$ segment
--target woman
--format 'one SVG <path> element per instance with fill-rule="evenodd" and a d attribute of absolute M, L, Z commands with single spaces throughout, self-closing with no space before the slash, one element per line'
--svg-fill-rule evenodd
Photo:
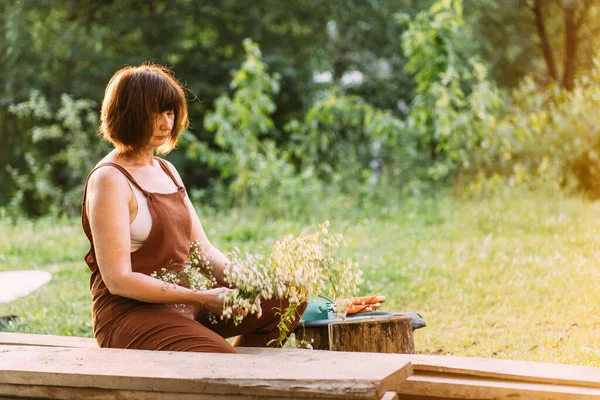
<path fill-rule="evenodd" d="M 219 314 L 223 311 L 223 296 L 229 289 L 224 279 L 224 268 L 228 260 L 207 238 L 176 169 L 168 162 L 154 156 L 155 152 L 166 154 L 175 147 L 179 133 L 189 125 L 184 90 L 166 68 L 154 65 L 123 68 L 112 77 L 106 89 L 101 112 L 101 133 L 115 148 L 89 174 L 84 192 L 82 224 L 91 246 L 85 259 L 91 272 L 90 287 L 93 298 L 92 310 L 94 335 L 101 347 L 146 349 L 157 350 L 235 353 L 235 346 L 265 346 L 280 335 L 276 327 L 279 321 L 276 308 L 281 306 L 279 299 L 263 303 L 263 316 L 247 315 L 238 327 L 230 321 L 209 322 L 210 311 Z M 201 241 L 205 253 L 214 261 L 214 274 L 220 287 L 198 293 L 181 286 L 165 286 L 164 282 L 149 276 L 170 264 L 186 262 L 191 243 Z M 186 305 L 182 313 L 174 306 L 181 303 Z M 236 336 L 232 346 L 224 338 Z"/>

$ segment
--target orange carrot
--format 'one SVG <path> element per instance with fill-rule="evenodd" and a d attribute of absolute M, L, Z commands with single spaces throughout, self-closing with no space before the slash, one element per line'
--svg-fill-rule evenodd
<path fill-rule="evenodd" d="M 351 315 L 354 314 L 365 312 L 369 312 L 374 310 L 380 307 L 380 303 L 373 303 L 375 304 L 363 305 L 352 305 L 348 306 L 347 313 Z"/>
<path fill-rule="evenodd" d="M 355 305 L 361 305 L 386 302 L 385 301 L 385 296 L 378 296 L 374 295 L 372 296 L 368 296 L 356 297 L 352 299 L 352 304 Z"/>

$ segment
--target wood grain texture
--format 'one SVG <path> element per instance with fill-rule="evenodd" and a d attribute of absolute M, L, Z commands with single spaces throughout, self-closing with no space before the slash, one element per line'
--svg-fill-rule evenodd
<path fill-rule="evenodd" d="M 380 400 L 399 400 L 399 397 L 397 393 L 391 392 L 386 392 L 381 398 Z"/>
<path fill-rule="evenodd" d="M 390 316 L 356 321 L 348 320 L 329 324 L 329 346 L 331 351 L 356 352 L 393 353 L 410 354 L 414 353 L 414 341 L 411 317 L 405 316 Z"/>
<path fill-rule="evenodd" d="M 431 355 L 414 354 L 403 356 L 412 363 L 414 371 L 437 372 L 470 376 L 495 378 L 529 382 L 571 385 L 600 388 L 600 368 L 594 367 L 514 360 L 509 360 L 469 357 L 439 356 Z M 85 348 L 97 348 L 95 340 L 86 338 L 0 332 L 0 345 L 43 346 Z M 302 349 L 242 348 L 238 348 L 239 352 L 245 354 L 262 354 L 303 353 L 311 351 Z"/>
<path fill-rule="evenodd" d="M 440 356 L 430 355 L 414 354 L 405 356 L 412 364 L 415 371 L 437 372 L 462 375 L 516 380 L 518 381 L 583 386 L 600 388 L 600 368 L 594 367 L 514 360 L 509 360 L 469 357 Z M 94 339 L 75 337 L 0 332 L 0 345 L 71 347 L 76 348 L 98 348 Z M 238 348 L 239 353 L 250 354 L 263 354 L 302 353 L 309 351 L 302 349 Z"/>
<path fill-rule="evenodd" d="M 407 358 L 412 362 L 415 371 L 431 373 L 435 372 L 447 374 L 486 378 L 504 379 L 525 382 L 570 385 L 595 388 L 600 388 L 600 368 L 594 367 L 515 360 L 489 359 L 484 358 L 422 355 L 411 355 Z"/>
<path fill-rule="evenodd" d="M 392 355 L 412 362 L 415 373 L 397 388 L 401 399 L 430 400 L 437 398 L 490 399 L 595 399 L 600 388 L 600 368 L 537 362 L 465 357 L 418 355 Z M 340 354 L 353 354 L 298 349 L 238 348 L 239 352 L 246 355 L 269 355 L 280 356 L 284 354 L 294 357 L 298 355 L 319 353 Z M 23 342 L 29 344 L 44 342 L 52 345 L 51 337 L 44 335 L 37 335 L 0 333 L 0 344 Z M 59 337 L 62 344 L 74 347 L 90 345 L 89 339 Z"/>
<path fill-rule="evenodd" d="M 171 393 L 140 391 L 115 390 L 92 388 L 65 387 L 55 386 L 21 385 L 16 385 L 0 384 L 0 393 L 6 397 L 14 400 L 18 395 L 19 398 L 44 399 L 71 400 L 106 400 L 110 399 L 129 400 L 239 400 L 257 399 L 261 397 L 242 395 L 222 395 L 210 394 L 206 395 L 186 393 Z M 269 400 L 278 399 L 285 399 L 282 397 L 269 397 Z M 0 397 L 1 400 L 5 397 Z"/>
<path fill-rule="evenodd" d="M 294 332 L 297 340 L 301 341 L 305 341 L 311 344 L 314 350 L 329 350 L 329 339 L 328 326 L 321 326 L 317 327 L 301 327 L 297 328 Z"/>
<path fill-rule="evenodd" d="M 36 346 L 61 347 L 88 348 L 97 348 L 99 347 L 95 339 L 70 336 L 44 335 L 38 334 L 26 334 L 18 333 L 0 332 L 0 345 L 12 345 L 27 346 L 31 345 Z"/>
<path fill-rule="evenodd" d="M 402 399 L 455 399 L 478 400 L 512 400 L 516 399 L 529 400 L 577 400 L 600 399 L 600 389 L 587 387 L 557 384 L 534 383 L 515 381 L 504 379 L 480 378 L 469 376 L 452 375 L 419 372 L 408 379 L 397 392 Z"/>
<path fill-rule="evenodd" d="M 386 391 L 393 391 L 413 372 L 409 361 L 399 355 L 321 352 L 306 351 L 302 353 L 226 354 L 150 351 L 137 350 L 0 345 L 0 384 L 17 385 L 52 386 L 112 390 L 231 395 L 297 397 L 322 398 L 350 398 L 379 399 Z"/>

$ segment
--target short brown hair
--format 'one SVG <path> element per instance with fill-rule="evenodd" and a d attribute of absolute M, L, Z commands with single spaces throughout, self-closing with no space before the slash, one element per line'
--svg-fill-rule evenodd
<path fill-rule="evenodd" d="M 164 66 L 149 64 L 143 64 L 137 67 L 128 66 L 116 72 L 112 77 L 107 85 L 101 111 L 101 123 L 100 130 L 104 139 L 113 144 L 119 153 L 140 151 L 151 140 L 154 116 L 168 110 L 173 110 L 175 117 L 172 131 L 169 140 L 156 151 L 166 154 L 176 146 L 178 138 L 180 132 L 188 127 L 189 123 L 186 99 L 182 85 L 175 79 L 171 71 Z"/>

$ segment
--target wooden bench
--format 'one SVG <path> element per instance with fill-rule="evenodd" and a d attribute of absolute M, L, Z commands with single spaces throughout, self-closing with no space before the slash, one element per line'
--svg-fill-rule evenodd
<path fill-rule="evenodd" d="M 295 349 L 262 349 L 240 348 L 240 352 L 247 357 L 243 365 L 276 365 L 278 370 L 289 368 L 292 372 L 310 360 L 320 360 L 318 367 L 323 369 L 310 371 L 286 381 L 282 375 L 276 375 L 270 380 L 259 374 L 253 377 L 234 377 L 237 366 L 227 374 L 234 379 L 225 379 L 229 388 L 235 388 L 240 392 L 228 397 L 219 391 L 219 398 L 227 399 L 246 398 L 302 397 L 323 398 L 394 398 L 420 400 L 431 399 L 555 399 L 559 400 L 600 399 L 600 368 L 520 361 L 460 357 L 398 354 L 350 353 Z M 80 376 L 93 386 L 87 389 L 81 386 L 57 386 L 57 381 L 50 380 L 51 385 L 32 384 L 34 373 L 25 368 L 25 358 L 17 359 L 17 367 L 6 368 L 4 356 L 11 345 L 14 349 L 13 354 L 25 353 L 28 345 L 34 349 L 30 354 L 37 354 L 36 363 L 41 359 L 46 360 L 49 369 L 56 368 L 50 353 L 44 353 L 44 348 L 54 349 L 69 361 L 72 368 L 88 357 L 88 351 L 101 350 L 101 361 L 118 354 L 127 361 L 135 358 L 138 351 L 130 350 L 97 349 L 97 343 L 92 339 L 43 335 L 0 333 L 0 396 L 15 396 L 15 390 L 31 390 L 25 394 L 34 397 L 40 394 L 59 393 L 65 399 L 78 398 L 85 390 L 94 391 L 96 398 L 104 398 L 101 393 L 114 394 L 116 389 L 98 389 L 98 379 L 109 379 L 97 371 L 92 371 L 94 377 Z M 386 373 L 377 367 L 388 356 L 393 357 L 394 363 L 405 362 L 406 367 L 396 370 L 394 378 L 381 379 L 381 375 L 371 380 L 357 379 L 357 368 L 363 378 L 362 371 L 377 369 L 382 375 Z M 186 355 L 180 359 L 190 363 L 173 370 L 188 370 L 208 355 Z M 329 368 L 338 362 L 350 364 L 360 362 L 364 364 L 352 364 L 348 376 Z M 176 353 L 158 352 L 141 352 L 153 354 L 163 353 L 168 365 L 180 361 Z M 146 399 L 169 398 L 156 395 L 155 387 L 144 386 Z M 5 379 L 21 372 L 21 384 L 6 384 Z M 137 372 L 138 365 L 127 364 L 138 374 L 132 378 L 144 382 L 143 372 Z M 144 391 L 129 391 L 126 398 L 133 398 Z M 181 398 L 210 398 L 184 393 Z M 205 390 L 215 384 L 212 378 L 203 386 Z M 220 364 L 226 355 L 213 355 Z M 401 379 L 412 367 L 413 373 L 405 380 Z M 315 374 L 321 376 L 310 383 Z M 78 381 L 75 375 L 71 384 Z M 80 350 L 78 354 L 68 350 Z M 45 379 L 51 379 L 46 371 Z"/>
<path fill-rule="evenodd" d="M 411 363 L 401 355 L 390 354 L 325 352 L 292 352 L 257 349 L 243 349 L 241 354 L 225 354 L 149 351 L 99 348 L 93 339 L 0 333 L 0 397 L 53 398 L 61 399 L 114 398 L 137 399 L 265 399 L 284 398 L 375 399 L 390 398 L 412 372 Z"/>

